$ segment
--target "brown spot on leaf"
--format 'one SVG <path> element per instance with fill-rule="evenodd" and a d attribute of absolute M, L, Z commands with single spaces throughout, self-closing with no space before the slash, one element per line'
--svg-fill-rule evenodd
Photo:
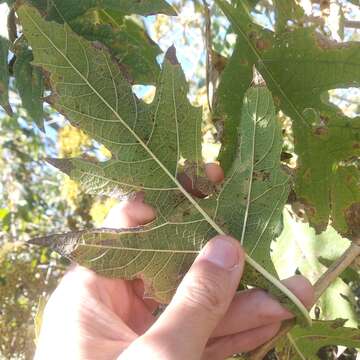
<path fill-rule="evenodd" d="M 253 179 L 255 180 L 262 181 L 269 180 L 270 178 L 270 173 L 266 171 L 262 170 L 258 171 L 254 171 L 253 174 Z"/>
<path fill-rule="evenodd" d="M 281 154 L 281 161 L 286 161 L 292 158 L 293 156 L 292 154 L 284 151 Z"/>
<path fill-rule="evenodd" d="M 229 60 L 220 54 L 214 51 L 212 51 L 211 56 L 211 58 L 213 66 L 218 73 L 221 74 L 224 69 L 225 68 L 228 61 Z"/>
<path fill-rule="evenodd" d="M 326 125 L 328 124 L 330 120 L 329 117 L 321 114 L 320 117 L 320 124 L 322 125 Z"/>
<path fill-rule="evenodd" d="M 265 39 L 261 39 L 261 38 L 256 41 L 256 48 L 261 51 L 264 50 L 268 50 L 266 49 L 270 48 L 271 44 L 267 41 Z"/>
<path fill-rule="evenodd" d="M 316 136 L 325 136 L 327 135 L 329 131 L 327 127 L 323 126 L 318 126 L 316 127 L 315 127 L 313 131 Z"/>
<path fill-rule="evenodd" d="M 258 35 L 256 31 L 251 31 L 248 35 L 249 39 L 252 40 L 256 39 Z"/>
<path fill-rule="evenodd" d="M 345 210 L 345 219 L 348 226 L 348 230 L 347 235 L 351 240 L 355 240 L 355 239 L 359 240 L 360 236 L 360 203 L 358 202 L 354 203 L 346 209 Z"/>
<path fill-rule="evenodd" d="M 274 104 L 275 102 L 276 107 L 280 107 L 281 103 L 281 101 L 280 97 L 276 96 L 273 96 Z"/>
<path fill-rule="evenodd" d="M 341 327 L 343 327 L 347 321 L 348 320 L 344 319 L 338 318 L 339 319 L 335 319 L 332 323 L 330 327 L 334 329 Z"/>
<path fill-rule="evenodd" d="M 311 175 L 311 170 L 310 168 L 306 170 L 303 175 L 303 178 L 308 181 L 310 179 Z"/>
<path fill-rule="evenodd" d="M 240 64 L 243 65 L 247 66 L 248 65 L 248 61 L 245 59 L 240 59 Z"/>

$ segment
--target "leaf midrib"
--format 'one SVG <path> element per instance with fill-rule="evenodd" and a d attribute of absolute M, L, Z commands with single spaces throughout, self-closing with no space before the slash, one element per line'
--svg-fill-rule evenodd
<path fill-rule="evenodd" d="M 132 134 L 137 141 L 144 149 L 156 162 L 165 173 L 171 179 L 181 192 L 204 218 L 220 235 L 227 235 L 201 207 L 183 187 L 180 183 L 168 170 L 151 150 L 146 145 L 138 135 L 133 130 L 121 117 L 106 100 L 90 83 L 86 77 L 74 66 L 70 60 L 42 30 L 40 26 L 35 22 L 33 18 L 26 13 L 26 15 L 36 28 L 53 47 L 66 61 L 71 67 L 99 98 L 119 120 L 124 127 Z M 295 304 L 309 324 L 311 324 L 311 319 L 307 310 L 298 298 L 285 286 L 252 258 L 245 253 L 245 261 L 266 278 L 271 283 L 280 290 Z M 66 23 L 64 29 L 67 37 Z M 106 61 L 108 65 L 108 59 L 104 53 Z M 85 50 L 80 41 L 79 44 L 83 47 L 84 52 Z M 246 226 L 245 222 L 243 226 Z"/>
<path fill-rule="evenodd" d="M 290 343 L 293 347 L 299 356 L 302 360 L 306 360 L 306 358 L 301 351 L 297 345 L 295 340 L 293 338 L 291 334 L 289 333 L 286 335 Z"/>
<path fill-rule="evenodd" d="M 207 221 L 215 230 L 221 234 L 225 234 L 220 228 L 209 216 L 192 197 L 182 186 L 179 182 L 169 171 L 162 163 L 158 158 L 147 146 L 131 127 L 124 121 L 120 115 L 108 102 L 92 85 L 88 80 L 73 64 L 70 60 L 42 30 L 40 26 L 29 16 L 28 17 L 38 30 L 49 42 L 53 47 L 66 61 L 70 66 L 78 75 L 84 82 L 99 98 L 108 108 L 115 116 L 121 123 L 131 134 L 135 139 L 154 160 L 166 174 L 175 184 L 183 194 L 202 215 Z M 64 30 L 66 33 L 66 25 L 64 25 Z M 108 60 L 106 57 L 106 63 Z M 79 44 L 82 46 L 80 41 Z"/>

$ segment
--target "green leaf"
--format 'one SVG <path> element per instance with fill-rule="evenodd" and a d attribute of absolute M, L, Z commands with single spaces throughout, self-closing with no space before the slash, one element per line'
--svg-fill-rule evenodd
<path fill-rule="evenodd" d="M 218 108 L 226 113 L 217 115 L 225 118 L 224 127 L 224 147 L 222 159 L 229 159 L 232 155 L 227 153 L 225 149 L 232 149 L 236 141 L 232 132 L 237 114 L 236 103 L 223 101 L 228 95 L 226 89 L 231 85 L 231 92 L 240 98 L 244 90 L 244 84 L 236 81 L 229 85 L 230 79 L 241 77 L 246 84 L 252 75 L 254 65 L 261 74 L 273 94 L 276 105 L 293 120 L 293 129 L 295 141 L 295 151 L 298 156 L 298 168 L 296 180 L 296 192 L 299 199 L 305 204 L 310 223 L 319 231 L 324 230 L 328 223 L 332 205 L 329 192 L 333 191 L 332 197 L 340 198 L 341 194 L 334 195 L 334 191 L 342 192 L 341 187 L 331 188 L 335 180 L 336 170 L 341 162 L 360 155 L 360 118 L 351 119 L 339 113 L 339 109 L 329 104 L 327 92 L 332 89 L 360 86 L 360 44 L 353 42 L 338 44 L 331 42 L 317 33 L 313 28 L 296 28 L 276 34 L 253 23 L 246 10 L 241 6 L 234 8 L 223 0 L 216 1 L 230 21 L 238 36 L 233 56 L 223 74 L 223 83 L 219 88 L 220 98 Z M 341 217 L 333 219 L 335 225 L 344 223 L 344 209 L 331 215 Z M 351 233 L 352 229 L 341 227 L 336 229 L 344 234 Z"/>
<path fill-rule="evenodd" d="M 41 129 L 43 129 L 43 98 L 44 84 L 43 75 L 40 69 L 36 68 L 31 65 L 33 58 L 32 51 L 24 44 L 22 44 L 16 48 L 16 61 L 14 65 L 14 73 L 16 81 L 15 84 L 19 92 L 22 102 L 23 107 L 25 108 L 29 116 L 37 125 Z"/>
<path fill-rule="evenodd" d="M 282 234 L 272 245 L 272 251 L 271 255 L 275 266 L 281 278 L 286 278 L 292 276 L 298 271 L 314 284 L 327 269 L 322 259 L 329 259 L 328 265 L 340 257 L 350 244 L 348 240 L 338 235 L 334 229 L 330 227 L 320 235 L 316 235 L 314 229 L 310 228 L 308 224 L 297 220 L 288 210 L 284 210 L 284 228 Z M 348 326 L 357 326 L 357 316 L 355 312 L 354 301 L 354 296 L 351 288 L 339 277 L 329 286 L 316 304 L 320 310 L 320 319 L 325 320 L 329 320 L 340 317 L 348 319 Z"/>
<path fill-rule="evenodd" d="M 120 1 L 109 0 L 101 1 L 85 0 L 79 1 L 61 0 L 57 0 L 46 4 L 42 1 L 33 1 L 38 9 L 42 10 L 48 20 L 54 20 L 60 23 L 67 22 L 74 31 L 88 40 L 100 42 L 108 47 L 113 55 L 121 64 L 132 82 L 138 84 L 155 84 L 160 69 L 155 57 L 160 54 L 161 50 L 157 44 L 153 42 L 147 34 L 142 26 L 131 18 L 125 18 L 125 15 L 134 14 L 147 15 L 159 13 L 163 13 L 169 15 L 176 15 L 172 7 L 162 0 L 154 1 L 143 1 L 139 2 L 129 1 Z"/>
<path fill-rule="evenodd" d="M 270 242 L 277 230 L 281 219 L 281 210 L 286 200 L 288 191 L 288 178 L 280 168 L 280 155 L 282 144 L 281 128 L 276 119 L 271 95 L 266 88 L 257 87 L 249 90 L 243 106 L 242 136 L 235 160 L 221 189 L 206 200 L 196 200 L 185 190 L 177 179 L 181 158 L 186 159 L 185 171 L 208 195 L 214 190 L 201 174 L 201 110 L 190 105 L 187 96 L 188 88 L 173 48 L 168 51 L 159 80 L 155 100 L 148 106 L 136 98 L 117 64 L 113 62 L 105 49 L 97 48 L 74 34 L 67 25 L 46 22 L 32 7 L 24 5 L 18 11 L 25 34 L 34 52 L 34 65 L 40 66 L 50 73 L 52 92 L 51 101 L 53 106 L 95 139 L 105 145 L 112 152 L 112 159 L 103 163 L 93 163 L 83 159 L 53 160 L 51 161 L 79 181 L 88 192 L 118 196 L 140 190 L 144 191 L 146 201 L 157 209 L 157 220 L 143 228 L 118 231 L 106 229 L 52 236 L 35 240 L 36 243 L 49 243 L 64 255 L 107 276 L 144 279 L 148 292 L 161 301 L 169 301 L 177 285 L 201 248 L 216 233 L 230 233 L 241 241 L 250 255 L 246 259 L 251 266 L 246 273 L 244 283 L 266 288 L 299 315 L 309 319 L 306 309 L 293 294 L 272 275 L 274 268 L 269 258 Z"/>
<path fill-rule="evenodd" d="M 0 36 L 0 106 L 2 106 L 6 112 L 10 115 L 12 114 L 12 110 L 9 101 L 9 78 L 8 57 L 8 53 L 10 44 L 8 40 Z"/>
<path fill-rule="evenodd" d="M 339 232 L 350 238 L 356 239 L 360 237 L 360 172 L 358 168 L 354 166 L 339 166 L 335 171 L 335 172 L 331 186 L 331 198 L 332 204 L 331 213 L 334 220 L 333 225 Z"/>
<path fill-rule="evenodd" d="M 283 337 L 277 347 L 276 352 L 279 360 L 318 360 L 321 358 L 316 355 L 321 347 L 332 345 L 340 345 L 351 348 L 360 348 L 360 330 L 356 328 L 352 328 L 344 327 L 346 320 L 341 319 L 337 319 L 332 321 L 314 321 L 311 329 L 306 329 L 296 326 L 288 335 L 288 337 Z"/>
<path fill-rule="evenodd" d="M 288 22 L 292 24 L 296 21 L 303 19 L 304 15 L 304 10 L 299 4 L 294 1 L 284 0 L 274 0 L 275 13 L 276 23 L 276 31 L 281 32 L 285 31 L 288 26 Z"/>
<path fill-rule="evenodd" d="M 132 19 L 125 18 L 121 13 L 114 11 L 102 10 L 93 13 L 93 17 L 88 13 L 72 21 L 70 25 L 73 30 L 88 40 L 101 42 L 108 47 L 113 55 L 121 64 L 132 82 L 140 84 L 155 84 L 158 77 L 160 69 L 155 57 L 160 54 L 161 50 L 158 45 L 151 40 L 143 28 Z"/>
<path fill-rule="evenodd" d="M 77 1 L 69 0 L 54 0 L 50 1 L 42 0 L 31 0 L 31 3 L 43 12 L 46 12 L 48 20 L 54 20 L 61 23 L 70 21 L 84 14 L 89 10 L 94 9 L 102 10 L 101 9 L 118 11 L 126 15 L 135 14 L 147 16 L 148 15 L 159 14 L 159 13 L 172 16 L 176 15 L 175 11 L 165 0 L 144 0 L 140 1 L 128 0 L 81 0 Z"/>
<path fill-rule="evenodd" d="M 0 208 L 0 221 L 2 221 L 9 213 L 10 212 L 8 208 Z"/>

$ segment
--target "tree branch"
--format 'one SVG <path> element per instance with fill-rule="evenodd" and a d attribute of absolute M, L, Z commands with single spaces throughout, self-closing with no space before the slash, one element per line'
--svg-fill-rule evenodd
<path fill-rule="evenodd" d="M 360 21 L 344 20 L 344 27 L 349 28 L 351 28 L 360 29 Z"/>
<path fill-rule="evenodd" d="M 311 16 L 306 16 L 305 19 L 306 20 L 318 25 L 323 26 L 325 23 L 325 19 L 319 16 L 315 16 L 309 15 Z M 345 28 L 351 28 L 360 29 L 360 21 L 359 21 L 344 19 L 344 23 L 343 24 Z"/>
<path fill-rule="evenodd" d="M 211 76 L 212 64 L 211 58 L 212 50 L 211 26 L 211 18 L 209 6 L 206 0 L 203 0 L 204 11 L 205 23 L 205 31 L 204 38 L 205 36 L 206 58 L 206 83 L 207 97 L 208 107 L 211 114 L 212 111 L 212 96 L 210 93 Z"/>
<path fill-rule="evenodd" d="M 327 270 L 317 281 L 314 285 L 315 297 L 315 303 L 333 281 L 354 261 L 356 257 L 360 255 L 360 247 L 357 242 L 353 241 L 348 248 Z M 282 326 L 276 336 L 266 343 L 253 351 L 247 355 L 247 358 L 251 360 L 262 360 L 269 351 L 274 348 L 279 339 L 286 335 L 296 324 L 295 319 L 283 322 Z"/>
<path fill-rule="evenodd" d="M 7 18 L 7 24 L 9 39 L 12 43 L 14 43 L 18 36 L 17 37 L 17 32 L 16 21 L 15 12 L 14 8 L 11 8 Z"/>

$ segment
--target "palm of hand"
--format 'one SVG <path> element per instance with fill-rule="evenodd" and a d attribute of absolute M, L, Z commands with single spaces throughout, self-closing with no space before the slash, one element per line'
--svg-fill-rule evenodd
<path fill-rule="evenodd" d="M 44 315 L 44 321 L 42 325 L 40 341 L 44 346 L 38 348 L 38 358 L 42 359 L 41 352 L 48 352 L 47 348 L 58 348 L 55 355 L 62 359 L 94 359 L 105 360 L 114 359 L 128 347 L 138 336 L 143 334 L 154 322 L 155 318 L 152 314 L 158 305 L 155 301 L 142 299 L 142 285 L 140 281 L 127 281 L 104 278 L 84 268 L 76 267 L 67 273 L 59 286 L 55 291 L 48 303 Z M 59 349 L 59 338 L 64 345 Z"/>
<path fill-rule="evenodd" d="M 153 325 L 156 319 L 153 314 L 159 305 L 155 300 L 143 298 L 144 292 L 142 280 L 127 281 L 102 277 L 87 269 L 77 266 L 67 273 L 51 297 L 44 311 L 41 331 L 35 360 L 51 359 L 106 360 L 121 358 L 121 354 Z M 284 309 L 264 292 L 253 288 L 235 295 L 226 313 L 213 332 L 202 354 L 191 354 L 193 359 L 223 359 L 234 353 L 250 351 L 275 335 L 279 328 L 281 321 L 292 317 L 290 313 Z M 106 227 L 132 227 L 147 223 L 155 217 L 155 210 L 144 203 L 140 193 L 134 200 L 126 202 L 112 209 L 104 225 Z M 313 292 L 308 282 L 304 278 L 294 277 L 284 283 L 301 298 L 303 302 L 309 306 L 312 302 Z M 181 347 L 177 334 L 167 334 L 167 341 Z M 208 176 L 214 181 L 222 180 L 221 176 Z M 185 334 L 184 342 L 196 341 Z M 171 358 L 178 359 L 175 355 L 176 350 Z M 170 337 L 175 336 L 175 341 Z"/>

